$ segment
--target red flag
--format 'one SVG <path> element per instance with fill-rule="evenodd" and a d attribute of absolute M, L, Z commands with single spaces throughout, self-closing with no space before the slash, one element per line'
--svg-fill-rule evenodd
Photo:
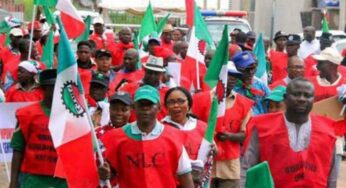
<path fill-rule="evenodd" d="M 186 10 L 186 24 L 191 28 L 192 28 L 194 21 L 194 0 L 185 0 Z"/>

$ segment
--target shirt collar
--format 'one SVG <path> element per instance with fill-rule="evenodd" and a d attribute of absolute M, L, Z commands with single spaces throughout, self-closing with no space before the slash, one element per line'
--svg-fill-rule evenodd
<path fill-rule="evenodd" d="M 324 86 L 336 86 L 338 84 L 342 77 L 340 73 L 338 73 L 338 78 L 334 83 L 330 83 L 327 79 L 323 78 L 322 78 L 319 76 L 317 76 L 317 81 L 319 85 Z"/>
<path fill-rule="evenodd" d="M 149 133 L 142 132 L 139 128 L 137 124 L 137 122 L 135 122 L 132 124 L 131 125 L 131 133 L 137 135 L 141 135 L 146 136 L 150 135 L 151 136 L 156 136 L 160 135 L 163 130 L 163 126 L 160 122 L 156 121 L 155 125 L 153 130 Z"/>
<path fill-rule="evenodd" d="M 178 129 L 187 131 L 188 130 L 192 130 L 196 128 L 197 124 L 197 119 L 196 119 L 192 117 L 188 117 L 188 120 L 184 123 L 186 124 L 182 125 L 172 120 L 170 116 L 166 116 L 163 120 L 165 122 L 170 123 L 176 126 L 177 126 Z"/>
<path fill-rule="evenodd" d="M 32 91 L 34 89 L 39 87 L 40 86 L 36 83 L 33 84 L 33 86 L 27 89 L 26 89 L 19 83 L 17 83 L 16 86 L 17 89 L 24 91 Z"/>

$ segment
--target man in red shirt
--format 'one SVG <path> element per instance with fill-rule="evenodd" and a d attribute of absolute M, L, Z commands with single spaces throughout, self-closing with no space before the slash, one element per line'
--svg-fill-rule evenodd
<path fill-rule="evenodd" d="M 289 82 L 295 78 L 300 77 L 304 77 L 304 72 L 305 64 L 303 60 L 300 57 L 296 56 L 291 56 L 293 57 L 289 57 L 288 60 L 287 73 L 288 73 L 287 77 L 284 78 L 280 80 L 278 80 L 270 85 L 270 89 L 273 89 L 277 87 L 278 86 L 287 86 Z"/>
<path fill-rule="evenodd" d="M 286 48 L 287 54 L 283 52 L 275 52 L 270 54 L 270 58 L 272 70 L 272 80 L 273 84 L 276 81 L 283 79 L 287 76 L 287 72 L 286 70 L 287 68 L 288 58 L 297 55 L 299 47 L 300 47 L 301 39 L 299 35 L 291 34 L 287 36 Z"/>
<path fill-rule="evenodd" d="M 114 70 L 117 71 L 124 67 L 123 60 L 123 59 L 125 51 L 131 48 L 134 48 L 134 45 L 132 41 L 132 32 L 130 28 L 129 27 L 125 27 L 121 29 L 118 34 L 119 38 L 119 42 L 117 43 L 113 43 L 113 44 L 109 49 L 112 53 L 112 65 Z"/>
<path fill-rule="evenodd" d="M 38 65 L 38 63 L 32 60 L 30 61 L 22 61 L 18 66 L 18 83 L 12 86 L 7 90 L 5 95 L 6 99 L 6 102 L 20 102 L 39 101 L 43 99 L 43 92 L 41 88 L 39 86 L 36 79 L 35 78 L 37 75 L 39 70 Z"/>
<path fill-rule="evenodd" d="M 104 21 L 102 17 L 97 17 L 93 19 L 93 23 L 94 31 L 89 37 L 89 39 L 94 41 L 96 45 L 96 49 L 108 49 L 115 41 L 114 34 L 111 32 L 106 32 L 105 29 L 104 25 Z"/>
<path fill-rule="evenodd" d="M 43 47 L 40 40 L 41 40 L 42 34 L 42 27 L 40 22 L 38 21 L 33 21 L 35 22 L 31 23 L 28 24 L 28 31 L 30 35 L 32 26 L 33 23 L 33 37 L 32 41 L 33 40 L 38 51 L 41 56 L 43 52 Z"/>
<path fill-rule="evenodd" d="M 161 36 L 161 45 L 162 47 L 167 48 L 171 50 L 173 50 L 174 43 L 172 39 L 173 26 L 170 24 L 166 24 L 166 25 L 163 30 Z"/>
<path fill-rule="evenodd" d="M 317 65 L 317 69 L 318 69 L 320 73 L 318 76 L 310 77 L 309 79 L 313 84 L 315 88 L 315 102 L 337 95 L 337 87 L 342 86 L 340 85 L 346 84 L 346 78 L 343 77 L 338 71 L 338 67 L 342 61 L 342 57 L 336 49 L 329 47 L 325 49 L 318 55 L 313 55 L 314 58 L 318 61 Z"/>
<path fill-rule="evenodd" d="M 273 113 L 255 117 L 251 120 L 247 126 L 249 130 L 245 140 L 245 151 L 242 166 L 242 174 L 241 181 L 243 187 L 245 183 L 247 169 L 263 161 L 267 161 L 274 181 L 275 187 L 284 188 L 300 187 L 329 188 L 336 187 L 335 162 L 335 136 L 334 132 L 333 121 L 325 117 L 310 114 L 314 100 L 314 87 L 309 81 L 303 78 L 296 78 L 288 84 L 286 93 L 284 97 L 286 108 L 285 112 Z"/>
<path fill-rule="evenodd" d="M 164 107 L 164 97 L 169 88 L 168 86 L 163 83 L 162 84 L 162 79 L 166 70 L 163 64 L 163 59 L 159 57 L 151 56 L 150 56 L 147 63 L 144 66 L 143 64 L 145 72 L 142 81 L 138 82 L 127 83 L 122 86 L 119 90 L 120 91 L 128 92 L 133 97 L 135 93 L 135 92 L 140 86 L 145 85 L 149 85 L 156 88 L 159 91 L 160 97 L 162 104 L 160 112 L 158 115 L 158 119 L 160 120 L 166 116 L 167 111 Z"/>
<path fill-rule="evenodd" d="M 92 70 L 96 70 L 96 65 L 91 58 L 91 51 L 92 47 L 90 43 L 87 41 L 82 41 L 78 43 L 77 48 L 77 59 L 78 71 L 80 75 L 81 80 L 83 85 L 84 90 L 88 95 L 89 89 L 89 84 L 91 80 L 92 74 Z"/>
<path fill-rule="evenodd" d="M 2 64 L 3 68 L 8 62 L 16 60 L 19 60 L 20 55 L 19 48 L 19 42 L 23 37 L 24 35 L 22 30 L 18 28 L 13 28 L 10 32 L 9 36 L 11 41 L 9 45 L 3 48 L 1 48 L 0 55 L 0 63 Z M 5 71 L 2 71 L 2 75 L 4 72 Z"/>

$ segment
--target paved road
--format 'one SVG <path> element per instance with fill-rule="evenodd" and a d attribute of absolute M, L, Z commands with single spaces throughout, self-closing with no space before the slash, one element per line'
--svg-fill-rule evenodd
<path fill-rule="evenodd" d="M 346 161 L 342 161 L 342 162 L 339 175 L 340 175 L 337 188 L 346 188 Z M 5 173 L 4 165 L 1 165 L 0 168 L 0 188 L 8 188 L 8 183 L 3 183 L 8 181 L 7 180 Z"/>

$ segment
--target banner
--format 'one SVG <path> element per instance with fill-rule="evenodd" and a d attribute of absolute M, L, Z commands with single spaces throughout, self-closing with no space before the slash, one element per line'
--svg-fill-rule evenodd
<path fill-rule="evenodd" d="M 0 120 L 1 118 L 0 125 L 0 162 L 10 162 L 12 158 L 12 154 L 13 152 L 11 146 L 10 148 L 10 143 L 12 136 L 13 133 L 15 129 L 16 123 L 15 113 L 17 109 L 28 105 L 32 103 L 30 102 L 21 102 L 17 103 L 0 103 Z"/>

